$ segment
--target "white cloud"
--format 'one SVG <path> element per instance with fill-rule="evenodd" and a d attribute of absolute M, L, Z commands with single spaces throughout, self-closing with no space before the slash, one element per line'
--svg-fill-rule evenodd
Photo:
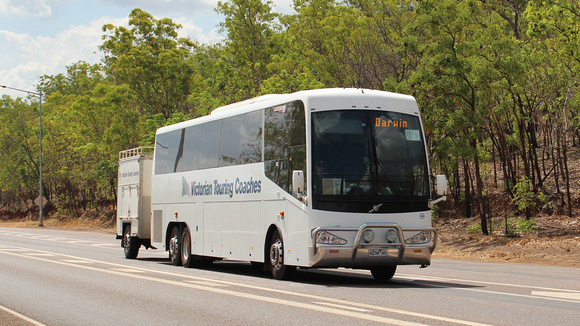
<path fill-rule="evenodd" d="M 178 31 L 179 37 L 189 38 L 200 43 L 207 44 L 213 44 L 223 39 L 223 35 L 219 34 L 219 29 L 220 28 L 216 27 L 208 31 L 205 31 L 195 23 L 195 21 L 189 18 L 183 17 L 179 17 L 175 18 L 170 18 L 175 22 L 183 26 Z"/>
<path fill-rule="evenodd" d="M 52 8 L 48 5 L 46 0 L 0 0 L 0 15 L 8 17 L 13 16 L 21 18 L 32 17 L 50 17 L 52 13 Z"/>
<path fill-rule="evenodd" d="M 176 14 L 190 16 L 202 15 L 208 12 L 212 12 L 217 5 L 218 0 L 100 0 L 104 3 L 107 3 L 122 8 L 140 8 L 147 12 L 153 14 L 158 18 L 169 16 L 172 14 Z"/>
<path fill-rule="evenodd" d="M 104 17 L 92 22 L 87 26 L 72 26 L 52 37 L 33 37 L 27 34 L 18 34 L 0 30 L 0 43 L 4 45 L 0 49 L 0 57 L 4 59 L 0 61 L 0 84 L 28 90 L 34 90 L 41 75 L 54 75 L 66 72 L 66 67 L 82 60 L 92 64 L 99 63 L 102 57 L 98 47 L 102 42 L 102 25 L 109 23 L 120 25 L 127 23 L 127 18 L 116 18 Z M 22 94 L 14 94 L 14 96 L 22 96 Z M 7 91 L 2 91 L 3 95 Z"/>
<path fill-rule="evenodd" d="M 102 25 L 111 24 L 118 26 L 127 26 L 128 17 L 114 18 L 105 16 L 91 20 L 89 24 L 79 23 L 65 28 L 56 34 L 45 33 L 46 36 L 35 36 L 34 32 L 49 26 L 40 24 L 35 31 L 22 31 L 17 32 L 8 30 L 9 25 L 0 30 L 0 84 L 27 90 L 34 90 L 39 81 L 39 76 L 66 73 L 66 67 L 81 60 L 92 64 L 99 63 L 103 56 L 98 47 L 102 42 Z M 157 19 L 168 17 L 183 27 L 179 31 L 180 37 L 187 37 L 204 44 L 213 44 L 223 39 L 218 30 L 217 24 L 221 19 L 213 10 L 217 5 L 217 0 L 96 0 L 123 9 L 125 16 L 135 7 L 139 7 L 153 15 Z M 76 3 L 76 0 L 0 0 L 0 16 L 15 17 L 27 17 L 32 20 L 21 20 L 32 27 L 41 20 L 46 24 L 45 17 L 52 15 L 56 15 L 55 11 L 63 4 Z M 274 10 L 286 14 L 291 13 L 292 0 L 276 0 Z M 24 95 L 5 90 L 0 91 L 0 95 L 7 94 L 14 97 L 20 97 Z"/>

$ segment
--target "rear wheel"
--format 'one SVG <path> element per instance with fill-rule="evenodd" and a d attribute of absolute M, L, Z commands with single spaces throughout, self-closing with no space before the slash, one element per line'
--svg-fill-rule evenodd
<path fill-rule="evenodd" d="M 396 271 L 397 265 L 390 265 L 386 266 L 376 266 L 371 268 L 370 270 L 372 275 L 376 281 L 381 282 L 385 282 L 391 280 L 394 275 Z"/>
<path fill-rule="evenodd" d="M 190 268 L 194 266 L 194 261 L 193 257 L 191 253 L 191 236 L 190 232 L 188 228 L 185 228 L 182 235 L 181 245 L 181 257 L 182 265 L 187 268 Z"/>
<path fill-rule="evenodd" d="M 169 257 L 171 261 L 174 266 L 178 266 L 182 264 L 181 258 L 181 254 L 180 233 L 179 228 L 176 226 L 172 229 L 169 241 Z"/>
<path fill-rule="evenodd" d="M 269 266 L 272 274 L 274 278 L 278 280 L 285 279 L 291 276 L 292 272 L 296 269 L 292 266 L 286 266 L 284 263 L 284 249 L 282 237 L 280 236 L 279 231 L 276 230 L 273 235 L 271 239 L 270 245 Z"/>
<path fill-rule="evenodd" d="M 134 237 L 131 237 L 130 234 L 131 224 L 130 226 L 129 224 L 124 226 L 123 232 L 122 245 L 126 259 L 136 259 L 138 254 L 139 248 L 140 246 L 138 238 Z"/>

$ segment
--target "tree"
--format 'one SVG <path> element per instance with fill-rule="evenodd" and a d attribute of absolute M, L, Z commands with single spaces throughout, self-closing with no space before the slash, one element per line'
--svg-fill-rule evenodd
<path fill-rule="evenodd" d="M 39 147 L 38 120 L 39 116 L 37 103 L 28 103 L 22 98 L 13 99 L 4 95 L 0 100 L 0 159 L 3 163 L 0 169 L 0 193 L 3 204 L 9 204 L 5 200 L 7 196 L 11 198 L 32 199 L 38 197 L 39 154 L 38 145 Z"/>
<path fill-rule="evenodd" d="M 129 16 L 130 29 L 121 26 L 117 27 L 109 24 L 102 27 L 106 34 L 102 37 L 104 41 L 100 48 L 105 54 L 104 60 L 106 71 L 109 75 L 115 78 L 118 84 L 126 83 L 135 93 L 146 114 L 162 113 L 167 120 L 175 112 L 188 113 L 194 109 L 189 107 L 187 101 L 197 75 L 190 59 L 193 45 L 191 40 L 183 38 L 178 38 L 177 30 L 182 27 L 168 18 L 157 20 L 147 13 L 139 9 L 134 9 Z"/>
<path fill-rule="evenodd" d="M 258 95 L 261 90 L 261 83 L 269 77 L 267 68 L 273 54 L 277 49 L 273 41 L 273 36 L 277 27 L 275 21 L 278 15 L 272 11 L 272 1 L 252 0 L 231 0 L 227 1 L 219 1 L 215 12 L 224 15 L 225 21 L 220 24 L 222 31 L 226 31 L 228 36 L 221 59 L 224 64 L 229 64 L 229 73 L 238 87 L 237 96 L 238 100 Z"/>

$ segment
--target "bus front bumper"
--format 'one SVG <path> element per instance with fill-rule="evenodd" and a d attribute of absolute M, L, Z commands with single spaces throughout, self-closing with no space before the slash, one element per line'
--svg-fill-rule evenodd
<path fill-rule="evenodd" d="M 437 244 L 437 230 L 431 227 L 421 228 L 402 228 L 394 223 L 366 223 L 357 228 L 315 228 L 312 233 L 312 252 L 310 266 L 315 267 L 337 267 L 366 268 L 387 265 L 417 265 L 426 266 L 430 265 L 431 255 Z M 356 233 L 352 240 L 343 245 L 321 243 L 317 241 L 319 232 L 344 235 L 351 233 Z M 397 231 L 397 240 L 389 243 L 382 236 L 389 228 Z M 372 230 L 376 235 L 374 240 L 368 242 L 364 240 L 363 234 L 367 230 Z"/>

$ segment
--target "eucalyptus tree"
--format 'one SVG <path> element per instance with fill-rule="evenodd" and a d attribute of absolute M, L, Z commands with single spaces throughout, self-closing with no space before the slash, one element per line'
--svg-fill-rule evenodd
<path fill-rule="evenodd" d="M 484 142 L 486 120 L 488 113 L 486 86 L 497 77 L 489 70 L 481 53 L 485 50 L 486 36 L 482 27 L 496 23 L 493 16 L 483 15 L 481 3 L 474 1 L 465 1 L 445 0 L 434 2 L 421 2 L 417 8 L 418 16 L 416 23 L 412 27 L 421 37 L 418 49 L 421 60 L 409 81 L 423 105 L 426 122 L 439 132 L 438 146 L 433 149 L 440 157 L 449 156 L 451 160 L 455 159 L 462 165 L 467 217 L 471 215 L 471 200 L 476 199 L 483 234 L 488 234 L 487 223 L 489 208 L 485 193 L 481 167 L 483 163 L 481 147 Z"/>
<path fill-rule="evenodd" d="M 148 13 L 140 9 L 134 9 L 129 16 L 129 28 L 108 24 L 103 26 L 103 43 L 100 47 L 104 54 L 104 62 L 107 74 L 115 79 L 118 84 L 127 84 L 135 93 L 145 113 L 151 115 L 162 113 L 167 120 L 175 112 L 189 112 L 193 109 L 188 105 L 187 100 L 197 75 L 191 60 L 194 43 L 190 39 L 178 37 L 178 30 L 182 27 L 168 18 L 156 19 Z"/>
<path fill-rule="evenodd" d="M 546 55 L 549 59 L 549 63 L 544 66 L 545 75 L 550 81 L 543 90 L 542 96 L 550 121 L 554 121 L 553 138 L 556 143 L 556 154 L 551 157 L 559 157 L 554 164 L 554 171 L 556 185 L 560 194 L 558 173 L 560 170 L 565 186 L 566 201 L 562 200 L 562 205 L 567 202 L 567 215 L 572 217 L 572 202 L 570 186 L 570 175 L 568 157 L 568 137 L 572 137 L 573 143 L 575 135 L 579 135 L 580 118 L 580 58 L 580 4 L 576 0 L 531 0 L 526 12 L 530 25 L 528 35 L 547 48 Z"/>
<path fill-rule="evenodd" d="M 38 130 L 38 104 L 34 102 L 29 102 L 21 97 L 14 99 L 4 94 L 0 99 L 0 160 L 4 163 L 0 164 L 0 198 L 3 205 L 13 208 L 15 204 L 20 203 L 27 199 L 34 199 L 38 194 L 39 153 Z"/>
<path fill-rule="evenodd" d="M 272 1 L 254 0 L 229 0 L 227 1 L 219 1 L 215 11 L 224 16 L 224 22 L 220 24 L 222 31 L 227 33 L 222 54 L 219 59 L 221 67 L 229 76 L 229 80 L 235 84 L 238 90 L 234 93 L 237 101 L 260 94 L 262 82 L 269 77 L 268 66 L 272 56 L 278 48 L 274 42 L 274 34 L 280 29 L 277 20 L 278 14 L 272 11 Z"/>

